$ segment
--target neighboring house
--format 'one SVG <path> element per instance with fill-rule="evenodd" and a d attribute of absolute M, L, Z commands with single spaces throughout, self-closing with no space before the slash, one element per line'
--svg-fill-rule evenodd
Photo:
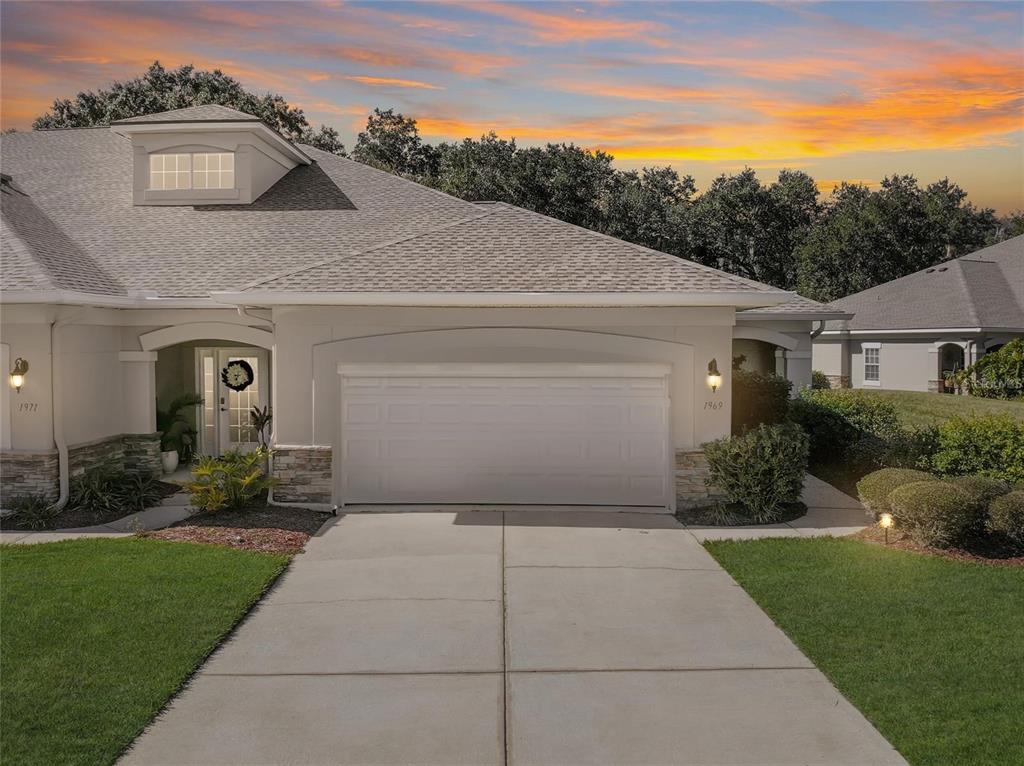
<path fill-rule="evenodd" d="M 3 136 L 2 351 L 6 370 L 20 357 L 30 364 L 20 392 L 2 387 L 4 495 L 67 492 L 68 478 L 96 464 L 159 467 L 153 404 L 196 390 L 205 400 L 195 414 L 201 453 L 214 454 L 255 445 L 249 407 L 272 403 L 275 501 L 317 504 L 448 502 L 606 504 L 675 507 L 677 458 L 681 466 L 678 494 L 686 501 L 703 493 L 700 444 L 729 434 L 733 342 L 766 350 L 798 388 L 810 382 L 811 333 L 823 320 L 844 315 L 786 292 L 504 204 L 466 202 L 352 161 L 288 142 L 252 116 L 219 106 L 203 106 L 120 121 L 108 128 L 27 132 Z M 714 360 L 723 378 L 714 391 L 708 383 L 708 367 Z M 221 373 L 243 372 L 234 390 Z"/>
<path fill-rule="evenodd" d="M 814 340 L 814 369 L 824 372 L 835 387 L 862 387 L 922 391 L 943 391 L 945 374 L 964 368 L 1014 338 L 1024 335 L 1024 234 L 839 300 L 830 305 L 853 314 L 852 319 L 827 322 L 826 329 Z"/>

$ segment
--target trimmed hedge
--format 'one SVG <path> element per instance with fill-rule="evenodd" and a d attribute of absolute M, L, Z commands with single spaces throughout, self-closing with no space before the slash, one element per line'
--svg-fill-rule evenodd
<path fill-rule="evenodd" d="M 1007 415 L 992 415 L 972 418 L 957 418 L 944 423 L 938 430 L 936 451 L 931 461 L 935 472 L 946 475 L 965 475 L 970 474 L 993 477 L 1012 483 L 1024 482 L 1024 422 L 1018 421 Z"/>
<path fill-rule="evenodd" d="M 779 376 L 735 369 L 733 373 L 732 388 L 732 433 L 738 434 L 762 424 L 774 424 L 782 421 L 787 417 L 792 383 L 785 378 Z"/>
<path fill-rule="evenodd" d="M 897 488 L 911 483 L 927 481 L 934 481 L 935 477 L 930 474 L 917 470 L 898 468 L 886 468 L 872 472 L 861 479 L 857 484 L 857 490 L 860 500 L 868 509 L 877 515 L 891 510 L 889 503 L 889 496 Z"/>
<path fill-rule="evenodd" d="M 973 528 L 977 519 L 977 509 L 968 492 L 947 481 L 930 480 L 906 484 L 893 490 L 888 499 L 896 527 L 905 532 L 918 544 L 940 548 L 947 548 L 961 541 Z"/>
<path fill-rule="evenodd" d="M 995 499 L 1009 493 L 1012 488 L 1008 483 L 1002 480 L 986 476 L 960 476 L 949 479 L 949 481 L 967 492 L 982 511 Z"/>
<path fill-rule="evenodd" d="M 772 523 L 781 518 L 787 506 L 799 501 L 804 481 L 807 464 L 809 439 L 799 428 L 791 424 L 762 425 L 741 435 L 708 443 L 704 447 L 709 467 L 709 483 L 718 487 L 756 523 Z"/>
<path fill-rule="evenodd" d="M 866 466 L 880 466 L 884 464 L 892 442 L 902 434 L 896 407 L 891 401 L 874 396 L 867 392 L 850 389 L 806 389 L 791 403 L 790 418 L 807 432 L 811 441 L 811 454 L 815 463 L 849 461 Z"/>
<path fill-rule="evenodd" d="M 1024 546 L 1024 490 L 1017 490 L 999 497 L 992 501 L 989 507 L 986 528 L 989 532 L 1005 535 L 1019 545 Z"/>

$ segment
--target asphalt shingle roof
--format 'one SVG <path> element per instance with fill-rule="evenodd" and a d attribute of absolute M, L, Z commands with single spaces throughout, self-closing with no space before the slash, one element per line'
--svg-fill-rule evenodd
<path fill-rule="evenodd" d="M 254 116 L 229 107 L 215 104 L 209 104 L 144 115 L 115 121 L 111 124 L 131 124 L 189 122 L 259 122 L 258 118 Z"/>
<path fill-rule="evenodd" d="M 150 291 L 161 297 L 201 297 L 245 289 L 315 292 L 649 292 L 773 292 L 771 287 L 501 203 L 469 203 L 368 166 L 305 146 L 301 147 L 315 162 L 294 168 L 251 205 L 136 206 L 132 202 L 132 153 L 130 139 L 104 128 L 17 132 L 1 138 L 5 171 L 23 195 L 3 194 L 4 250 L 0 289 L 35 289 L 40 285 L 104 294 Z M 209 105 L 131 119 L 135 122 L 256 119 L 225 107 Z"/>
<path fill-rule="evenodd" d="M 887 330 L 976 327 L 1024 329 L 1024 235 L 1022 235 L 835 301 L 833 307 L 856 314 L 847 326 L 852 330 Z"/>
<path fill-rule="evenodd" d="M 374 247 L 293 272 L 252 282 L 250 289 L 326 292 L 354 291 L 441 292 L 619 292 L 676 292 L 768 291 L 774 288 L 616 239 L 504 203 L 476 203 L 472 213 L 433 230 Z"/>

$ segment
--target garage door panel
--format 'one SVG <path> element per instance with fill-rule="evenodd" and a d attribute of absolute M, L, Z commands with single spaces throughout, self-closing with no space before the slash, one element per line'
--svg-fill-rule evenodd
<path fill-rule="evenodd" d="M 344 503 L 534 503 L 664 505 L 669 494 L 668 398 L 664 378 L 418 378 L 349 378 L 342 376 L 341 493 Z"/>

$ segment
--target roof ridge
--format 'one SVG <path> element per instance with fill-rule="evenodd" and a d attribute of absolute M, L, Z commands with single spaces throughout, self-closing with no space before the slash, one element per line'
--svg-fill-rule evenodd
<path fill-rule="evenodd" d="M 514 210 L 537 216 L 564 225 L 569 226 L 601 239 L 624 245 L 641 252 L 669 260 L 674 263 L 684 262 L 703 271 L 723 276 L 760 289 L 775 290 L 785 292 L 790 292 L 753 280 L 702 264 L 696 261 L 667 253 L 622 239 L 541 213 L 517 206 L 510 203 L 500 201 L 492 203 L 497 206 L 504 206 Z"/>
<path fill-rule="evenodd" d="M 359 249 L 355 249 L 347 253 L 323 259 L 319 261 L 263 277 L 242 286 L 242 290 L 248 290 L 270 281 L 308 271 L 357 256 L 372 252 L 378 249 L 401 243 L 472 221 L 492 215 L 492 210 L 447 222 L 438 226 L 419 232 L 406 235 Z"/>

